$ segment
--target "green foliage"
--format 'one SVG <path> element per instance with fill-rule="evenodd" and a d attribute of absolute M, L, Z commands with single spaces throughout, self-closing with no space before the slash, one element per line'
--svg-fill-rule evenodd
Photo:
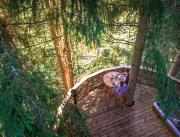
<path fill-rule="evenodd" d="M 175 112 L 180 110 L 180 99 L 177 93 L 176 87 L 176 83 L 167 76 L 167 69 L 164 58 L 158 49 L 154 49 L 152 50 L 148 51 L 147 50 L 146 55 L 144 60 L 146 64 L 143 65 L 147 67 L 148 68 L 150 68 L 155 71 L 156 80 L 155 82 L 158 93 L 157 94 L 157 99 L 160 104 L 161 108 L 162 108 L 168 112 L 172 112 L 171 111 Z"/>
<path fill-rule="evenodd" d="M 164 4 L 162 0 L 143 0 L 145 1 L 139 0 L 129 0 L 130 4 L 134 5 L 131 7 L 134 9 L 138 9 L 140 14 L 144 14 L 150 17 L 150 19 L 154 22 L 158 24 L 162 23 L 162 21 L 164 14 L 165 10 L 164 8 Z"/>
<path fill-rule="evenodd" d="M 64 109 L 64 111 L 63 116 L 59 119 L 61 119 L 59 125 L 58 132 L 60 136 L 64 136 L 64 137 L 68 136 L 83 137 L 81 136 L 86 137 L 91 137 L 91 135 L 88 128 L 87 129 L 85 121 L 87 121 L 87 117 L 88 117 L 87 113 L 86 113 L 82 110 L 78 108 L 77 107 L 76 105 L 69 103 L 67 103 Z"/>
<path fill-rule="evenodd" d="M 29 21 L 33 23 L 33 21 L 37 21 L 40 19 L 36 18 L 39 15 L 41 15 L 41 20 L 44 15 L 45 19 L 45 20 L 49 20 L 49 15 L 53 16 L 57 26 L 58 24 L 59 26 L 59 21 L 63 27 L 63 32 L 65 37 L 69 36 L 70 34 L 72 38 L 75 37 L 72 40 L 82 41 L 85 40 L 86 44 L 91 46 L 92 43 L 97 43 L 95 44 L 100 45 L 100 39 L 102 35 L 103 32 L 105 32 L 105 25 L 103 20 L 99 16 L 98 17 L 100 8 L 99 10 L 100 3 L 96 0 L 62 0 L 59 2 L 56 1 L 52 8 L 49 8 L 47 5 L 48 2 L 32 0 L 20 0 L 16 1 L 13 1 L 3 2 L 2 1 L 3 5 L 7 6 L 9 14 L 24 11 L 30 7 L 31 10 L 27 10 Z M 18 19 L 23 17 L 19 14 Z"/>
<path fill-rule="evenodd" d="M 167 110 L 167 114 L 172 111 L 175 112 L 180 110 L 180 98 L 178 94 L 177 95 L 176 83 L 168 77 L 168 68 L 170 64 L 169 60 L 171 59 L 173 55 L 169 55 L 174 53 L 175 48 L 174 47 L 171 51 L 172 46 L 169 46 L 169 42 L 170 42 L 172 37 L 172 33 L 168 34 L 167 33 L 166 31 L 168 30 L 166 25 L 167 25 L 171 24 L 171 28 L 172 28 L 176 27 L 171 22 L 173 21 L 168 19 L 172 13 L 164 9 L 162 1 L 151 1 L 153 6 L 151 8 L 151 19 L 149 23 L 149 29 L 148 34 L 146 38 L 145 51 L 145 56 L 143 60 L 144 64 L 143 64 L 146 68 L 150 69 L 149 68 L 155 72 L 156 80 L 155 82 L 157 91 L 157 101 L 159 102 L 162 109 Z M 173 43 L 179 40 L 175 38 Z M 168 35 L 169 37 L 171 39 L 168 39 Z"/>
<path fill-rule="evenodd" d="M 93 44 L 91 43 L 96 43 L 96 45 L 100 45 L 100 39 L 102 35 L 102 34 L 105 30 L 105 26 L 103 20 L 98 16 L 99 14 L 99 2 L 95 0 L 72 0 L 69 2 L 70 1 L 65 1 L 63 2 L 67 4 L 63 4 L 67 6 L 68 6 L 68 2 L 72 4 L 70 4 L 70 8 L 68 7 L 66 7 L 66 11 L 67 9 L 71 9 L 69 15 L 71 16 L 64 16 L 68 22 L 66 22 L 65 27 L 70 34 L 75 37 L 76 40 L 85 40 L 86 44 L 91 46 Z"/>
<path fill-rule="evenodd" d="M 75 106 L 70 104 L 66 104 L 70 107 L 71 112 L 64 111 L 63 116 L 57 118 L 57 109 L 63 98 L 62 93 L 61 94 L 56 90 L 47 86 L 48 85 L 44 80 L 43 74 L 36 73 L 29 71 L 25 71 L 22 66 L 24 60 L 22 56 L 18 56 L 18 50 L 14 49 L 6 53 L 8 45 L 1 45 L 1 56 L 0 60 L 1 64 L 0 71 L 0 110 L 1 108 L 0 117 L 0 125 L 1 123 L 0 132 L 0 136 L 15 137 L 15 136 L 22 137 L 26 136 L 29 137 L 36 137 L 34 136 L 43 137 L 47 137 L 66 136 L 71 133 L 76 136 L 90 136 L 89 131 L 85 123 L 87 117 L 85 113 L 81 110 L 80 110 Z M 75 128 L 69 125 L 73 123 L 77 127 Z M 60 125 L 59 129 L 55 129 L 54 127 Z"/>
<path fill-rule="evenodd" d="M 65 125 L 67 123 L 62 119 L 66 119 L 66 114 L 58 122 L 57 109 L 61 102 L 64 96 L 62 82 L 59 72 L 59 69 L 53 47 L 51 33 L 49 33 L 50 28 L 49 19 L 49 15 L 52 13 L 57 26 L 60 19 L 62 19 L 64 24 L 64 35 L 66 35 L 68 30 L 65 19 L 70 17 L 64 14 L 65 10 L 59 10 L 63 6 L 57 5 L 58 9 L 51 11 L 45 6 L 47 6 L 45 2 L 26 0 L 28 1 L 4 1 L 0 2 L 5 7 L 3 13 L 9 17 L 6 19 L 2 19 L 7 21 L 10 29 L 9 32 L 13 36 L 14 42 L 18 45 L 11 45 L 17 47 L 7 51 L 7 57 L 6 54 L 6 49 L 9 45 L 1 46 L 1 50 L 0 82 L 1 83 L 0 90 L 1 97 L 0 98 L 0 110 L 1 108 L 0 117 L 1 128 L 0 135 L 3 136 L 32 136 L 44 137 L 63 136 L 61 133 L 67 132 L 70 128 L 66 127 L 60 130 L 60 134 L 54 127 L 61 123 Z M 89 136 L 89 132 L 83 120 L 85 120 L 82 114 L 77 110 L 70 114 L 75 124 L 77 121 L 77 127 L 73 130 L 73 134 L 80 136 L 82 135 Z M 4 26 L 1 29 L 3 32 Z M 64 19 L 62 15 L 64 15 Z"/>
<path fill-rule="evenodd" d="M 55 136 L 53 129 L 53 127 L 56 121 L 56 112 L 60 102 L 63 99 L 59 96 L 58 92 L 46 86 L 46 85 L 40 76 L 30 73 L 32 72 L 27 72 L 22 69 L 22 64 L 23 58 L 20 58 L 16 49 L 11 49 L 8 53 L 7 47 L 9 46 L 7 45 L 0 45 L 3 51 L 1 54 L 1 63 L 0 74 L 1 78 L 0 81 L 1 85 L 0 90 L 0 110 L 1 108 L 0 116 L 0 120 L 2 124 L 1 131 L 0 129 L 0 134 L 9 137 L 13 137 L 17 136 L 20 137 L 25 135 L 28 136 L 46 136 Z"/>

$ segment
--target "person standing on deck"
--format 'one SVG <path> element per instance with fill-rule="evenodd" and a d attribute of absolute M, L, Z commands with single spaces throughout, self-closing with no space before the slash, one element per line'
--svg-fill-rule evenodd
<path fill-rule="evenodd" d="M 118 92 L 117 97 L 120 98 L 121 102 L 124 103 L 126 102 L 127 86 L 126 83 L 125 85 L 123 81 L 120 81 L 120 85 L 119 85 L 117 90 Z"/>

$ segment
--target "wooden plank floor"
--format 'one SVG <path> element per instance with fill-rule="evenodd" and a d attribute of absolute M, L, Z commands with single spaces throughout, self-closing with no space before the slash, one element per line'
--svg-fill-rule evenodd
<path fill-rule="evenodd" d="M 129 107 L 123 106 L 119 103 L 115 103 L 115 97 L 110 98 L 106 90 L 102 88 L 98 88 L 90 92 L 89 93 L 85 98 L 80 101 L 82 102 L 78 102 L 78 106 L 82 108 L 86 111 L 90 113 L 90 117 L 88 121 L 88 125 L 90 129 L 93 136 L 94 137 L 174 137 L 174 135 L 170 130 L 153 110 L 152 107 L 152 103 L 154 102 L 155 90 L 152 88 L 148 86 L 142 85 L 138 85 L 137 89 L 135 93 L 135 104 L 133 107 Z"/>

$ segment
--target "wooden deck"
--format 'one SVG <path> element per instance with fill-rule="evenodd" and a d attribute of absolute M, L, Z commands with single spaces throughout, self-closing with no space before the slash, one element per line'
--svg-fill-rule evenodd
<path fill-rule="evenodd" d="M 163 122 L 154 111 L 152 107 L 152 102 L 153 104 L 155 93 L 154 95 L 155 90 L 152 88 L 148 86 L 142 85 L 138 85 L 135 95 L 135 104 L 133 107 L 129 107 L 123 106 L 119 103 L 115 103 L 115 99 L 114 97 L 110 98 L 105 88 L 100 88 L 100 87 L 90 92 L 89 93 L 85 98 L 80 101 L 82 102 L 78 102 L 78 106 L 83 108 L 86 111 L 90 113 L 90 117 L 88 123 L 88 125 L 90 129 L 93 136 L 94 137 L 174 137 L 174 135 L 167 126 Z"/>

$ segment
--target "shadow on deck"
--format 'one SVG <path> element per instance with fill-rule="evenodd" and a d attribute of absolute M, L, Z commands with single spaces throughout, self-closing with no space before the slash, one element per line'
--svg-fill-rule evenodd
<path fill-rule="evenodd" d="M 78 101 L 78 106 L 84 109 L 85 111 L 90 113 L 90 117 L 88 121 L 88 125 L 90 129 L 93 136 L 94 137 L 174 137 L 174 135 L 153 110 L 152 105 L 154 101 L 154 95 L 155 89 L 152 88 L 148 86 L 142 85 L 138 85 L 137 88 L 134 101 L 135 101 L 135 105 L 133 107 L 129 107 L 123 106 L 119 103 L 115 103 L 115 97 L 110 98 L 105 88 L 101 87 L 97 88 L 90 92 L 79 102 Z"/>

